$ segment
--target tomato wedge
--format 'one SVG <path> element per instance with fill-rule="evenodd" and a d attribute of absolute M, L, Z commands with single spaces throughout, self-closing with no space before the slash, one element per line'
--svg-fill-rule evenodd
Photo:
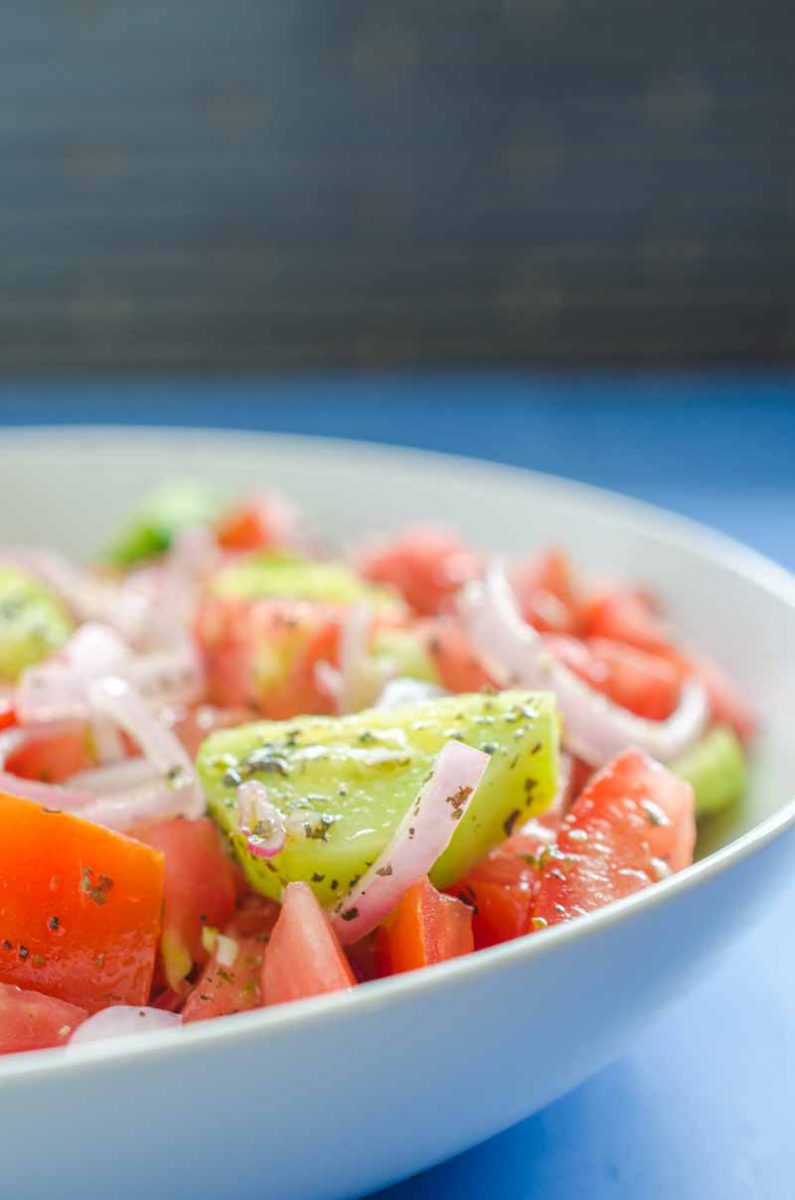
<path fill-rule="evenodd" d="M 183 1023 L 227 1015 L 261 1006 L 261 976 L 265 950 L 279 912 L 279 906 L 258 896 L 246 899 L 224 931 L 224 935 L 231 940 L 236 948 L 232 961 L 219 962 L 219 948 L 215 951 L 182 1009 Z"/>
<path fill-rule="evenodd" d="M 72 775 L 95 765 L 87 723 L 80 721 L 64 721 L 51 724 L 45 724 L 38 730 L 34 728 L 21 733 L 20 744 L 6 756 L 5 770 L 20 777 L 47 783 L 61 783 Z"/>
<path fill-rule="evenodd" d="M 0 731 L 11 727 L 16 724 L 16 714 L 13 704 L 10 699 L 0 699 Z"/>
<path fill-rule="evenodd" d="M 241 504 L 226 512 L 216 524 L 216 537 L 219 545 L 225 549 L 235 551 L 247 551 L 277 547 L 283 542 L 284 524 L 284 514 L 280 507 L 265 496 Z"/>
<path fill-rule="evenodd" d="M 551 636 L 545 640 L 553 653 L 590 686 L 606 695 L 615 703 L 649 720 L 665 720 L 675 709 L 679 699 L 682 682 L 682 671 L 664 658 L 622 643 L 603 638 L 595 638 L 584 642 L 571 637 Z"/>
<path fill-rule="evenodd" d="M 470 953 L 474 948 L 472 925 L 472 908 L 455 897 L 438 892 L 426 877 L 412 886 L 404 895 L 394 911 L 379 931 L 377 942 L 379 962 L 382 974 L 389 975 L 409 971 Z"/>
<path fill-rule="evenodd" d="M 197 1021 L 253 1009 L 261 1005 L 260 981 L 265 947 L 263 941 L 257 938 L 234 938 L 226 934 L 236 949 L 232 961 L 220 963 L 216 952 L 205 968 L 198 982 L 190 994 L 182 1011 L 183 1022 Z"/>
<path fill-rule="evenodd" d="M 737 687 L 721 667 L 706 656 L 693 654 L 679 649 L 667 636 L 651 601 L 641 593 L 624 588 L 613 588 L 594 593 L 583 607 L 583 619 L 586 633 L 591 637 L 612 639 L 665 660 L 679 675 L 680 681 L 690 678 L 698 680 L 706 689 L 712 723 L 730 725 L 742 741 L 747 742 L 754 736 L 757 722 L 752 709 Z"/>
<path fill-rule="evenodd" d="M 25 990 L 13 985 L 0 984 L 0 1054 L 61 1046 L 67 1043 L 72 1033 L 88 1016 L 86 1009 L 35 991 Z"/>
<path fill-rule="evenodd" d="M 304 713 L 330 713 L 334 711 L 334 700 L 318 683 L 314 666 L 321 660 L 338 662 L 340 629 L 346 611 L 339 606 L 318 604 L 292 599 L 243 601 L 235 597 L 207 595 L 200 601 L 195 623 L 195 634 L 202 657 L 209 698 L 213 703 L 226 708 L 249 706 L 270 719 L 280 720 Z"/>
<path fill-rule="evenodd" d="M 0 981 L 42 991 L 93 1012 L 109 1004 L 141 1005 L 147 1002 L 153 977 L 164 890 L 164 861 L 161 853 L 139 842 L 65 813 L 52 811 L 29 801 L 0 793 Z"/>
<path fill-rule="evenodd" d="M 425 616 L 434 615 L 448 610 L 454 596 L 463 583 L 480 575 L 482 571 L 482 558 L 456 535 L 446 530 L 427 526 L 408 527 L 390 540 L 365 552 L 359 559 L 358 567 L 363 576 L 373 582 L 389 586 L 398 591 L 417 614 Z"/>
<path fill-rule="evenodd" d="M 736 686 L 720 666 L 704 656 L 698 656 L 690 660 L 692 675 L 705 687 L 709 702 L 712 724 L 726 724 L 733 728 L 740 740 L 744 742 L 750 741 L 756 732 L 757 722 L 755 714 Z"/>
<path fill-rule="evenodd" d="M 531 820 L 521 833 L 514 834 L 494 850 L 458 883 L 449 889 L 449 893 L 472 907 L 472 930 L 475 948 L 480 949 L 518 937 L 530 931 L 533 908 L 541 879 L 539 866 L 541 853 L 555 842 L 555 823 L 542 820 Z"/>
<path fill-rule="evenodd" d="M 422 643 L 432 662 L 440 684 L 445 690 L 455 693 L 475 692 L 496 685 L 494 680 L 475 651 L 465 630 L 453 619 L 445 617 L 416 622 L 415 627 L 420 635 Z"/>
<path fill-rule="evenodd" d="M 222 929 L 234 913 L 237 894 L 237 877 L 233 861 L 225 851 L 220 835 L 210 817 L 192 821 L 181 817 L 136 828 L 133 835 L 140 841 L 157 848 L 165 857 L 165 890 L 162 935 L 160 945 L 160 963 L 165 984 L 182 996 L 187 990 L 186 978 L 195 963 L 204 963 L 208 956 L 202 945 L 202 929 L 205 924 Z"/>
<path fill-rule="evenodd" d="M 261 978 L 264 1001 L 267 1006 L 349 988 L 356 984 L 356 980 L 342 948 L 327 916 L 308 885 L 296 881 L 285 888 L 281 912 L 273 929 L 265 954 Z"/>
<path fill-rule="evenodd" d="M 577 599 L 577 590 L 570 561 L 563 551 L 556 547 L 551 547 L 528 561 L 517 564 L 510 573 L 511 583 L 525 620 L 541 632 L 575 634 L 579 632 L 580 623 Z"/>
<path fill-rule="evenodd" d="M 581 606 L 583 632 L 586 637 L 604 638 L 623 643 L 651 653 L 669 656 L 674 648 L 666 634 L 651 602 L 636 590 L 618 586 L 594 590 Z"/>
<path fill-rule="evenodd" d="M 638 750 L 628 750 L 593 777 L 564 819 L 554 847 L 545 855 L 534 914 L 536 924 L 552 925 L 593 910 L 646 887 L 691 862 L 695 838 L 694 796 L 691 786 Z"/>

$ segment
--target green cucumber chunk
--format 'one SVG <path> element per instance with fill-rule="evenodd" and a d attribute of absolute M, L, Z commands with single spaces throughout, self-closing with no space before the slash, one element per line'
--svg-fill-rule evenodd
<path fill-rule="evenodd" d="M 691 748 L 671 765 L 674 772 L 691 784 L 695 792 L 696 814 L 698 818 L 717 812 L 740 799 L 746 789 L 747 779 L 747 761 L 744 749 L 733 731 L 727 726 L 715 726 L 707 731 Z"/>
<path fill-rule="evenodd" d="M 416 633 L 410 629 L 386 628 L 375 632 L 370 649 L 374 659 L 389 669 L 390 677 L 404 677 L 437 685 L 441 682 L 432 658 Z"/>
<path fill-rule="evenodd" d="M 307 559 L 281 552 L 256 551 L 217 572 L 209 582 L 208 589 L 212 594 L 244 600 L 269 599 L 302 599 L 310 602 L 347 605 L 365 603 L 382 612 L 403 613 L 402 601 L 387 589 L 371 585 L 342 563 Z"/>
<path fill-rule="evenodd" d="M 68 612 L 56 595 L 34 576 L 16 567 L 0 566 L 0 680 L 14 682 L 25 668 L 36 664 L 63 646 L 73 632 L 74 624 Z"/>
<path fill-rule="evenodd" d="M 555 797 L 558 771 L 558 715 L 554 697 L 549 693 L 513 692 L 453 696 L 389 710 L 368 710 L 340 717 L 305 716 L 282 722 L 263 721 L 210 735 L 200 748 L 197 765 L 213 817 L 230 840 L 253 889 L 278 900 L 285 884 L 298 880 L 309 883 L 322 903 L 328 904 L 345 893 L 388 844 L 407 808 L 413 803 L 442 746 L 452 737 L 490 753 L 491 760 L 477 793 L 430 877 L 441 888 L 456 880 L 523 821 L 544 811 Z M 238 826 L 236 786 L 252 777 L 266 784 L 270 798 L 285 816 L 289 833 L 284 849 L 270 860 L 252 857 Z"/>
<path fill-rule="evenodd" d="M 133 513 L 105 552 L 104 559 L 121 568 L 128 568 L 163 554 L 168 551 L 179 533 L 192 526 L 205 524 L 215 520 L 221 510 L 221 503 L 215 492 L 194 480 L 176 480 L 164 484 L 148 495 Z"/>

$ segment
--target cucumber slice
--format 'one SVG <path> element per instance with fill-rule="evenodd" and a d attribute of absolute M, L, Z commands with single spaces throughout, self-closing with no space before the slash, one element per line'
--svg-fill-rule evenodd
<path fill-rule="evenodd" d="M 165 553 L 181 531 L 195 525 L 214 521 L 220 510 L 220 500 L 213 491 L 195 481 L 182 480 L 167 483 L 150 494 L 132 515 L 105 553 L 106 560 L 121 568 L 127 568 Z"/>
<path fill-rule="evenodd" d="M 366 603 L 381 612 L 400 614 L 405 610 L 402 601 L 389 590 L 369 584 L 343 564 L 336 562 L 309 560 L 281 552 L 255 552 L 217 572 L 209 582 L 208 589 L 212 594 L 244 600 L 271 599 L 298 599 L 319 603 L 350 605 L 359 602 Z"/>
<path fill-rule="evenodd" d="M 747 761 L 744 749 L 733 731 L 728 726 L 715 726 L 707 731 L 689 750 L 671 765 L 674 772 L 690 783 L 695 792 L 696 814 L 698 818 L 717 812 L 741 798 L 747 786 Z"/>
<path fill-rule="evenodd" d="M 456 880 L 522 821 L 547 809 L 555 794 L 558 770 L 558 713 L 551 693 L 514 692 L 453 696 L 390 710 L 367 710 L 344 717 L 306 716 L 283 722 L 261 722 L 213 734 L 200 748 L 197 765 L 213 817 L 229 837 L 253 889 L 278 900 L 285 884 L 297 880 L 308 882 L 325 905 L 344 894 L 387 845 L 445 742 L 453 737 L 491 753 L 491 761 L 476 796 L 431 876 L 440 888 Z M 236 786 L 250 777 L 264 781 L 271 799 L 285 815 L 289 832 L 285 848 L 271 860 L 252 857 L 237 824 Z"/>
<path fill-rule="evenodd" d="M 415 632 L 410 629 L 385 628 L 376 632 L 372 639 L 371 653 L 374 658 L 388 666 L 392 677 L 408 678 L 440 686 L 440 679 L 432 658 Z"/>
<path fill-rule="evenodd" d="M 36 664 L 61 647 L 72 633 L 74 625 L 69 614 L 58 598 L 34 576 L 15 567 L 0 566 L 0 680 L 15 681 L 23 669 Z"/>

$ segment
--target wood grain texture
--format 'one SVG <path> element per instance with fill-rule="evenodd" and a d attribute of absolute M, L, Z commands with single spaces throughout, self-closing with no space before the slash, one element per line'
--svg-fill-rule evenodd
<path fill-rule="evenodd" d="M 390 5 L 351 0 L 215 0 L 105 0 L 38 0 L 5 15 L 0 54 L 0 368 L 240 367 L 496 360 L 610 360 L 791 359 L 795 354 L 795 151 L 793 140 L 793 8 L 783 0 L 762 5 L 614 0 L 609 9 L 586 0 L 441 0 Z"/>

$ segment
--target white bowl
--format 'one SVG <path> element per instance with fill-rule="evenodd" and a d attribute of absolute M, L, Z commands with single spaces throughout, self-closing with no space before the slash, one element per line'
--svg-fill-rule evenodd
<path fill-rule="evenodd" d="M 617 1055 L 663 1004 L 686 988 L 793 868 L 795 840 L 795 740 L 790 732 L 795 703 L 795 582 L 785 571 L 727 539 L 646 506 L 596 490 L 503 467 L 401 450 L 251 434 L 172 430 L 78 429 L 8 432 L 0 436 L 0 540 L 58 545 L 80 556 L 99 546 L 141 491 L 169 474 L 198 474 L 233 491 L 271 482 L 282 486 L 305 504 L 325 529 L 343 539 L 428 516 L 457 524 L 480 544 L 512 552 L 552 541 L 565 543 L 584 566 L 646 579 L 663 591 L 683 632 L 728 663 L 764 715 L 752 792 L 742 813 L 717 832 L 718 848 L 690 869 L 651 889 L 568 925 L 417 974 L 364 986 L 355 992 L 229 1018 L 126 1042 L 8 1057 L 0 1061 L 3 1194 L 18 1200 L 165 1197 L 319 1200 L 362 1194 L 455 1154 L 543 1107 Z"/>

